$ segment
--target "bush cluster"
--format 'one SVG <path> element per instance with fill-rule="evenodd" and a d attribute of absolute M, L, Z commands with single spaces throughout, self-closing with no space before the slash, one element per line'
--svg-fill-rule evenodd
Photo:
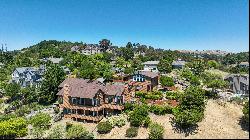
<path fill-rule="evenodd" d="M 249 101 L 245 103 L 244 106 L 243 110 L 244 118 L 247 124 L 249 125 Z"/>
<path fill-rule="evenodd" d="M 65 130 L 65 129 L 63 125 L 57 125 L 53 127 L 52 128 L 49 133 L 47 137 L 49 139 L 64 139 L 65 137 L 64 138 Z"/>
<path fill-rule="evenodd" d="M 86 128 L 85 128 L 81 125 L 73 124 L 75 125 L 70 126 L 67 131 L 66 137 L 69 139 L 94 139 L 94 137 L 93 133 L 88 132 Z"/>
<path fill-rule="evenodd" d="M 205 95 L 204 90 L 203 90 L 199 87 L 193 87 L 191 86 L 185 90 L 185 94 L 182 97 L 180 101 L 180 105 L 172 110 L 175 117 L 174 120 L 175 123 L 182 128 L 187 128 L 194 125 L 198 122 L 202 120 L 204 116 L 205 100 Z"/>
<path fill-rule="evenodd" d="M 161 85 L 170 87 L 174 86 L 174 82 L 173 78 L 166 76 L 162 76 L 161 75 L 160 80 Z"/>
<path fill-rule="evenodd" d="M 149 128 L 149 139 L 163 139 L 164 130 L 163 126 L 159 125 L 161 124 L 154 123 L 150 125 Z"/>
<path fill-rule="evenodd" d="M 124 136 L 128 137 L 132 138 L 130 137 L 136 137 L 138 134 L 138 128 L 136 127 L 131 127 L 126 130 L 126 135 Z"/>
<path fill-rule="evenodd" d="M 142 125 L 146 126 L 150 123 L 150 119 L 148 115 L 148 108 L 149 110 L 148 106 L 144 105 L 143 105 L 136 107 L 133 112 L 132 111 L 129 115 L 129 119 L 131 126 L 133 126 L 138 127 Z"/>
<path fill-rule="evenodd" d="M 153 114 L 160 115 L 171 114 L 172 112 L 172 107 L 168 105 L 154 105 L 150 106 L 150 112 L 155 113 Z"/>
<path fill-rule="evenodd" d="M 17 117 L 19 118 L 11 118 L 7 120 L 1 121 L 0 124 L 0 137 L 1 139 L 6 138 L 12 138 L 21 137 L 27 135 L 28 130 L 27 127 L 27 123 L 25 119 L 23 118 Z"/>
<path fill-rule="evenodd" d="M 126 112 L 133 111 L 136 105 L 131 103 L 125 103 L 124 106 L 124 111 Z"/>
<path fill-rule="evenodd" d="M 100 122 L 99 124 L 98 122 L 97 128 L 97 132 L 101 134 L 105 134 L 110 132 L 112 129 L 112 125 L 108 122 Z"/>
<path fill-rule="evenodd" d="M 125 125 L 126 123 L 126 118 L 124 114 L 120 114 L 119 116 L 112 116 L 108 118 L 107 122 L 109 122 L 113 128 L 115 126 L 121 127 Z"/>
<path fill-rule="evenodd" d="M 46 113 L 39 113 L 37 114 L 31 118 L 29 122 L 30 122 L 30 125 L 31 123 L 33 127 L 37 127 L 45 130 L 49 128 L 50 127 L 50 123 L 51 119 L 50 115 Z"/>
<path fill-rule="evenodd" d="M 154 91 L 150 92 L 137 92 L 135 93 L 136 97 L 144 98 L 147 99 L 158 100 L 163 98 L 163 93 L 159 91 Z"/>

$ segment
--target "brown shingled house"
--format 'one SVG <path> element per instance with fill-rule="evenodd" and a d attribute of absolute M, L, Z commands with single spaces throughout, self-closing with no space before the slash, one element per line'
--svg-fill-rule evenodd
<path fill-rule="evenodd" d="M 125 88 L 123 85 L 104 85 L 97 81 L 92 81 L 84 79 L 74 78 L 66 78 L 59 86 L 60 90 L 57 94 L 59 99 L 59 107 L 63 110 L 63 114 L 64 118 L 70 118 L 74 120 L 81 121 L 88 121 L 97 122 L 107 115 L 115 114 L 120 113 L 123 108 L 123 104 L 125 103 L 126 96 L 127 96 Z"/>
<path fill-rule="evenodd" d="M 157 88 L 158 85 L 159 75 L 157 72 L 143 71 L 137 71 L 134 75 L 130 76 L 129 80 L 128 81 L 129 88 L 130 90 L 129 89 L 130 93 L 132 90 L 132 92 L 139 91 L 143 91 L 148 92 L 146 91 L 151 91 L 156 88 Z"/>

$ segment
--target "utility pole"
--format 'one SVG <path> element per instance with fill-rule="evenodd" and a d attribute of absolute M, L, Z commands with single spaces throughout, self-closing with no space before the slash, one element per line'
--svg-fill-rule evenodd
<path fill-rule="evenodd" d="M 3 49 L 3 44 L 1 44 L 2 46 L 2 55 L 4 50 Z"/>
<path fill-rule="evenodd" d="M 5 44 L 5 50 L 7 53 L 7 44 Z"/>

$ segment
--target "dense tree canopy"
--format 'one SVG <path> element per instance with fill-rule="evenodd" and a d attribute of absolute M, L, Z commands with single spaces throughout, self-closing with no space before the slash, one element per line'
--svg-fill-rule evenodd
<path fill-rule="evenodd" d="M 170 73 L 172 70 L 172 61 L 167 59 L 161 59 L 157 66 L 159 71 L 163 73 Z"/>
<path fill-rule="evenodd" d="M 51 103 L 55 101 L 57 92 L 58 92 L 58 87 L 61 82 L 65 79 L 65 74 L 63 70 L 60 66 L 56 65 L 51 65 L 51 67 L 48 67 L 46 72 L 45 73 L 44 78 L 42 82 L 41 87 L 39 94 L 39 102 L 42 103 Z"/>

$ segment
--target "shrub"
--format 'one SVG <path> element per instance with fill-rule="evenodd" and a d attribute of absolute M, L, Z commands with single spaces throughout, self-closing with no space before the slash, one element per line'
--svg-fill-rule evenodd
<path fill-rule="evenodd" d="M 50 122 L 51 118 L 49 114 L 45 113 L 39 113 L 37 114 L 30 119 L 30 123 L 34 126 L 32 127 L 38 127 L 44 129 L 48 129 L 50 126 Z"/>
<path fill-rule="evenodd" d="M 125 103 L 124 106 L 125 113 L 126 112 L 132 111 L 135 107 L 135 105 L 131 103 Z"/>
<path fill-rule="evenodd" d="M 1 99 L 0 97 L 0 104 L 4 103 L 4 99 Z"/>
<path fill-rule="evenodd" d="M 159 125 L 161 124 L 154 123 L 150 125 L 149 128 L 150 129 L 149 132 L 149 139 L 163 139 L 163 136 L 164 130 L 163 126 Z"/>
<path fill-rule="evenodd" d="M 205 94 L 205 96 L 209 99 L 218 99 L 219 97 L 220 96 L 216 93 L 211 91 L 207 91 L 206 89 Z"/>
<path fill-rule="evenodd" d="M 26 105 L 23 105 L 25 106 L 22 106 L 18 109 L 15 111 L 15 115 L 16 114 L 21 117 L 25 115 L 26 114 L 27 114 L 31 113 L 31 109 Z"/>
<path fill-rule="evenodd" d="M 248 125 L 249 123 L 249 101 L 245 103 L 244 106 L 243 110 L 244 118 Z"/>
<path fill-rule="evenodd" d="M 97 128 L 97 132 L 101 134 L 105 134 L 110 132 L 112 129 L 112 127 L 110 123 L 108 122 L 100 122 L 99 124 L 98 122 Z"/>
<path fill-rule="evenodd" d="M 164 115 L 168 113 L 171 114 L 172 112 L 172 107 L 168 105 L 163 105 L 165 106 L 159 105 L 152 105 L 150 108 L 150 112 L 151 112 L 157 115 Z"/>
<path fill-rule="evenodd" d="M 179 107 L 174 108 L 173 111 L 174 117 L 175 115 L 174 121 L 176 124 L 182 128 L 187 128 L 191 126 L 196 125 L 197 122 L 201 121 L 204 116 L 205 98 L 204 90 L 198 87 L 192 87 L 192 86 L 185 90 L 185 94 L 181 97 L 181 99 Z"/>
<path fill-rule="evenodd" d="M 146 94 L 147 93 L 139 91 L 135 93 L 136 97 L 143 97 L 144 98 Z"/>
<path fill-rule="evenodd" d="M 148 116 L 145 118 L 143 123 L 144 127 L 148 127 L 150 125 L 151 121 L 149 116 Z"/>
<path fill-rule="evenodd" d="M 203 90 L 199 87 L 193 86 L 195 87 L 192 86 L 188 87 L 185 91 L 185 93 L 180 100 L 180 105 L 181 109 L 185 110 L 187 109 L 191 109 L 195 108 L 201 111 L 203 111 L 205 106 L 205 94 L 204 90 Z"/>
<path fill-rule="evenodd" d="M 19 118 L 11 118 L 7 120 L 1 121 L 0 124 L 0 136 L 1 140 L 3 138 L 11 138 L 22 137 L 26 135 L 27 135 L 27 131 L 28 131 L 27 127 L 27 123 L 25 119 L 23 118 L 17 117 Z"/>
<path fill-rule="evenodd" d="M 160 82 L 163 86 L 167 86 L 170 87 L 174 86 L 174 82 L 172 78 L 167 76 L 161 76 L 160 78 Z"/>
<path fill-rule="evenodd" d="M 43 137 L 45 133 L 44 129 L 37 127 L 33 127 L 33 129 L 31 131 L 31 137 L 32 139 L 36 139 L 41 138 L 39 139 L 43 138 Z"/>
<path fill-rule="evenodd" d="M 124 136 L 128 137 L 132 138 L 130 137 L 136 137 L 138 134 L 138 128 L 136 127 L 131 127 L 126 130 L 126 135 Z"/>
<path fill-rule="evenodd" d="M 137 107 L 136 107 L 133 112 L 129 115 L 129 120 L 131 125 L 136 127 L 141 126 L 144 122 L 144 121 L 148 115 L 148 107 L 146 105 L 142 105 Z"/>
<path fill-rule="evenodd" d="M 67 131 L 67 138 L 72 139 L 94 139 L 94 135 L 86 130 L 86 128 L 85 128 L 81 125 L 72 125 Z"/>
<path fill-rule="evenodd" d="M 231 100 L 229 101 L 237 103 L 238 104 L 242 104 L 243 102 L 243 100 L 239 97 L 233 97 L 229 99 Z"/>
<path fill-rule="evenodd" d="M 200 81 L 198 77 L 196 76 L 192 76 L 190 80 L 189 80 L 192 85 L 197 85 L 195 86 L 200 85 Z"/>
<path fill-rule="evenodd" d="M 107 122 L 109 122 L 113 128 L 115 126 L 121 127 L 125 125 L 126 123 L 126 117 L 124 115 L 120 115 L 118 116 L 112 116 L 108 118 Z"/>
<path fill-rule="evenodd" d="M 69 122 L 66 122 L 66 132 L 73 124 Z"/>
<path fill-rule="evenodd" d="M 54 127 L 53 127 L 49 134 L 48 135 L 47 139 L 64 139 L 65 129 L 63 125 L 58 125 Z"/>
<path fill-rule="evenodd" d="M 5 115 L 0 115 L 0 122 L 8 120 L 12 118 L 16 118 L 18 116 L 15 114 L 3 114 Z"/>
<path fill-rule="evenodd" d="M 201 121 L 204 116 L 203 112 L 196 109 L 186 110 L 180 110 L 179 108 L 175 108 L 174 111 L 174 117 L 175 115 L 174 121 L 177 125 L 178 126 L 185 129 L 186 128 L 193 126 L 198 122 Z"/>

